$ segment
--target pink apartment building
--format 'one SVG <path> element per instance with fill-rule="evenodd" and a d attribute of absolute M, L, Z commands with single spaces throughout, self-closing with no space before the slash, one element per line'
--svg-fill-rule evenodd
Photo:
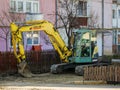
<path fill-rule="evenodd" d="M 20 23 L 18 22 L 22 22 L 28 19 L 44 19 L 49 21 L 53 23 L 54 25 L 55 23 L 55 13 L 56 7 L 55 0 L 2 0 L 0 3 L 0 14 L 1 12 L 0 16 L 1 20 L 0 27 L 1 27 L 0 32 L 0 51 L 8 51 L 12 50 L 11 39 L 10 33 L 9 32 L 9 28 L 10 22 L 14 21 Z M 45 32 L 32 32 L 30 33 L 23 33 L 24 39 L 24 46 L 26 50 L 31 50 L 33 46 L 37 47 L 41 46 L 42 50 L 51 49 L 52 49 L 52 45 L 50 44 L 48 39 L 46 38 L 47 36 L 43 33 Z M 32 35 L 36 37 L 30 38 L 29 36 L 30 34 L 34 34 Z M 46 39 L 48 40 L 45 40 Z"/>
<path fill-rule="evenodd" d="M 7 24 L 3 25 L 1 23 L 1 28 L 9 28 L 9 22 L 8 24 L 6 18 L 3 17 L 5 16 L 3 12 L 3 11 L 13 15 L 14 14 L 23 14 L 21 15 L 20 20 L 23 21 L 27 19 L 25 18 L 21 18 L 21 17 L 25 17 L 27 14 L 25 13 L 32 13 L 28 15 L 28 18 L 32 15 L 33 18 L 40 17 L 47 20 L 51 21 L 54 25 L 55 24 L 56 18 L 55 13 L 58 8 L 58 6 L 56 10 L 56 1 L 59 1 L 57 0 L 2 0 L 0 3 L 0 11 L 1 15 L 0 17 L 4 20 L 2 21 L 6 21 Z M 96 16 L 97 18 L 94 24 L 95 27 L 100 27 L 104 26 L 104 28 L 112 28 L 112 0 L 78 0 L 79 4 L 78 17 L 77 17 L 80 24 L 81 25 L 86 26 L 90 26 L 91 22 L 90 23 L 91 15 L 93 15 L 93 20 Z M 31 50 L 32 48 L 32 46 L 41 46 L 42 50 L 44 50 L 53 49 L 53 48 L 48 39 L 46 35 L 44 35 L 44 32 L 36 33 L 38 32 L 32 32 L 35 36 L 36 37 L 31 39 L 30 37 L 29 37 L 31 33 L 24 33 L 24 46 L 26 50 Z M 113 36 L 112 35 L 112 31 L 108 36 L 105 32 L 104 34 L 104 38 L 102 41 L 102 33 L 98 33 L 97 35 L 97 39 L 98 43 L 97 44 L 99 48 L 99 55 L 101 56 L 103 50 L 104 54 L 108 55 L 112 54 L 112 44 L 113 46 L 112 40 Z M 10 43 L 11 42 L 10 38 L 10 34 L 8 34 L 8 42 L 5 41 L 4 38 L 0 38 L 0 51 L 4 51 L 8 50 L 8 51 L 12 50 L 12 47 Z M 1 32 L 0 34 L 1 36 L 6 32 Z M 6 42 L 8 47 L 6 50 Z M 19 20 L 15 20 L 18 22 L 19 22 Z M 103 6 L 104 4 L 104 8 Z M 2 30 L 4 29 L 0 29 Z M 103 42 L 104 40 L 104 44 Z M 104 51 L 103 49 L 104 47 Z"/>

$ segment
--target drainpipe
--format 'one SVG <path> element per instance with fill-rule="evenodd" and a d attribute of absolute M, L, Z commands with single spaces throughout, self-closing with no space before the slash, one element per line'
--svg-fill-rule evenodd
<path fill-rule="evenodd" d="M 55 26 L 57 29 L 57 19 L 58 17 L 57 16 L 58 12 L 57 8 L 58 10 L 58 4 L 57 0 L 55 0 Z"/>
<path fill-rule="evenodd" d="M 104 0 L 102 0 L 102 30 L 104 27 Z M 104 32 L 102 32 L 102 57 L 104 54 Z"/>
<path fill-rule="evenodd" d="M 116 28 L 119 28 L 118 23 L 118 18 L 119 20 L 118 15 L 118 3 L 116 3 Z M 118 31 L 118 30 L 114 32 L 116 32 L 115 35 L 116 43 L 115 41 L 117 48 L 116 53 L 118 53 L 118 41 L 117 43 L 118 37 Z"/>

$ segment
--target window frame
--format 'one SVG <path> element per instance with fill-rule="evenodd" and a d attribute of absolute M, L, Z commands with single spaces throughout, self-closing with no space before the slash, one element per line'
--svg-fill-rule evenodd
<path fill-rule="evenodd" d="M 10 9 L 11 11 L 16 11 L 16 7 L 17 9 L 16 5 L 16 1 L 15 0 L 11 0 L 10 3 Z M 14 6 L 12 7 L 12 2 L 14 2 Z M 13 8 L 13 10 L 11 9 Z"/>
<path fill-rule="evenodd" d="M 32 40 L 32 44 L 27 44 L 27 40 L 26 33 L 28 32 L 24 32 L 22 33 L 23 39 L 23 45 L 31 46 L 40 45 L 40 30 L 38 33 L 38 44 L 33 44 L 33 42 Z M 13 47 L 12 42 L 12 35 L 11 37 L 12 34 L 10 32 L 9 37 L 9 45 L 10 51 Z M 18 48 L 18 45 L 15 46 Z M 33 30 L 32 32 L 34 32 Z"/>
<path fill-rule="evenodd" d="M 120 9 L 118 9 L 118 18 L 120 18 Z"/>
<path fill-rule="evenodd" d="M 25 35 L 26 41 L 26 45 L 31 46 L 36 45 L 40 45 L 40 32 L 38 31 L 29 31 L 31 32 L 26 32 Z M 38 35 L 37 39 L 38 37 L 38 41 L 37 42 L 39 43 L 35 44 L 34 42 L 35 38 L 34 40 L 35 37 L 32 37 L 31 36 L 32 42 L 31 45 L 30 43 L 29 45 L 27 39 L 30 38 L 26 36 L 28 35 L 26 34 L 31 33 L 32 35 L 33 36 L 33 34 L 36 34 L 33 32 L 39 32 L 37 33 Z"/>
<path fill-rule="evenodd" d="M 26 10 L 27 13 L 32 12 L 32 3 L 29 1 L 26 2 L 26 8 L 25 6 Z M 27 11 L 27 6 L 28 4 L 27 3 L 31 4 L 30 5 L 30 11 Z"/>
<path fill-rule="evenodd" d="M 78 1 L 77 10 L 78 8 L 77 13 L 77 15 L 80 16 L 87 16 L 87 3 L 88 5 L 87 1 L 80 1 L 82 0 Z M 82 7 L 79 6 L 81 6 L 80 3 L 82 4 Z"/>
<path fill-rule="evenodd" d="M 112 12 L 112 18 L 115 19 L 116 19 L 117 14 L 116 16 L 116 10 L 113 9 Z"/>
<path fill-rule="evenodd" d="M 34 6 L 36 3 L 38 8 L 39 6 L 37 2 L 33 2 L 33 13 L 36 13 L 40 10 Z"/>
<path fill-rule="evenodd" d="M 24 12 L 24 2 L 22 1 L 18 1 L 17 3 L 18 5 L 18 9 L 17 7 L 18 12 Z M 22 6 L 21 7 L 21 5 L 22 5 Z"/>
<path fill-rule="evenodd" d="M 36 3 L 38 4 L 37 9 L 39 11 L 35 12 L 36 13 L 40 13 L 40 4 L 39 0 L 29 0 L 31 1 L 25 0 L 10 0 L 10 12 L 24 13 L 28 13 L 27 11 L 26 6 L 26 5 L 28 2 L 31 3 L 31 12 L 28 12 L 30 13 L 34 13 L 33 7 L 33 4 Z M 18 8 L 18 4 L 19 2 L 23 2 L 23 11 L 19 11 Z M 12 1 L 16 2 L 15 3 L 16 9 L 14 10 L 11 9 L 12 5 Z"/>

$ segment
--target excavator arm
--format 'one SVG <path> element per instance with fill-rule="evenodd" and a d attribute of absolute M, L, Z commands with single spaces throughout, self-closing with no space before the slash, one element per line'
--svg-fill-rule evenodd
<path fill-rule="evenodd" d="M 53 46 L 58 53 L 63 63 L 64 62 L 69 62 L 68 57 L 72 55 L 72 51 L 70 50 L 68 50 L 68 49 L 64 42 L 59 34 L 55 29 L 52 23 L 49 22 L 45 20 L 41 20 L 39 21 L 34 21 L 24 22 L 26 23 L 22 26 L 19 26 L 14 23 L 11 23 L 11 28 L 12 38 L 12 42 L 14 53 L 17 59 L 18 65 L 18 74 L 19 72 L 22 76 L 27 77 L 31 77 L 30 71 L 28 70 L 28 66 L 26 62 L 26 59 L 24 47 L 23 43 L 22 32 L 37 31 L 44 31 L 48 36 Z"/>

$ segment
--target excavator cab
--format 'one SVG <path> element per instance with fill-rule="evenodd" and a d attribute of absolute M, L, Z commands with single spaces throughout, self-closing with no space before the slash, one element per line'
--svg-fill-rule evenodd
<path fill-rule="evenodd" d="M 75 73 L 79 75 L 83 75 L 83 69 L 84 65 L 88 65 L 93 64 L 96 59 L 97 61 L 97 57 L 93 57 L 95 56 L 94 54 L 98 53 L 97 49 L 98 50 L 96 47 L 96 52 L 95 51 L 95 47 L 97 46 L 95 46 L 94 42 L 96 42 L 96 35 L 95 30 L 81 29 L 77 29 L 79 30 L 74 30 L 73 33 L 73 39 L 72 44 L 73 42 L 72 49 L 72 55 L 68 57 L 68 61 L 70 62 L 67 63 L 55 64 L 51 66 L 51 72 L 55 74 L 56 73 L 60 73 L 64 71 L 71 69 L 69 68 L 73 68 L 75 69 Z"/>
<path fill-rule="evenodd" d="M 69 58 L 70 62 L 75 63 L 92 63 L 94 58 L 98 58 L 97 57 L 93 57 L 96 55 L 92 55 L 94 54 L 93 51 L 94 53 L 95 44 L 94 43 L 96 42 L 95 39 L 96 38 L 95 35 L 92 35 L 96 33 L 92 33 L 95 31 L 85 29 L 81 29 L 79 30 L 75 30 L 73 31 L 74 37 L 73 49 L 73 53 L 72 57 Z M 93 39 L 94 37 L 94 41 Z"/>

